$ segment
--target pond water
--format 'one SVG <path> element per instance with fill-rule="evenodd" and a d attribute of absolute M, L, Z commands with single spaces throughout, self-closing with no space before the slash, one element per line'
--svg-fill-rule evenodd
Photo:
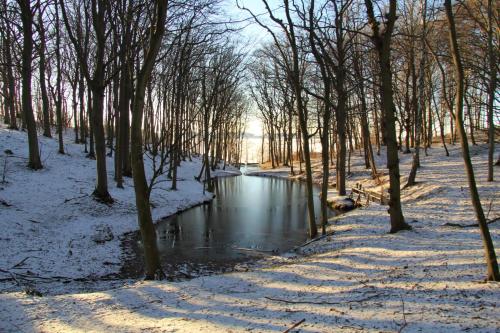
<path fill-rule="evenodd" d="M 308 228 L 306 188 L 306 184 L 282 179 L 241 175 L 243 176 L 218 178 L 215 184 L 215 199 L 210 203 L 195 207 L 162 220 L 157 225 L 158 246 L 161 256 L 162 266 L 168 276 L 175 279 L 226 271 L 230 271 L 236 264 L 259 258 L 266 255 L 285 252 L 306 241 Z M 135 233 L 123 243 L 131 258 L 125 264 L 122 273 L 129 277 L 142 277 L 142 251 L 139 233 Z M 314 188 L 314 196 L 317 218 L 319 221 L 319 188 Z"/>

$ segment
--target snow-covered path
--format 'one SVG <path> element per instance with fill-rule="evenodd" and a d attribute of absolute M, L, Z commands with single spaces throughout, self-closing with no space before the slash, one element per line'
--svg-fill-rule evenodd
<path fill-rule="evenodd" d="M 76 332 L 148 332 L 281 331 L 303 319 L 307 320 L 300 326 L 301 332 L 366 331 L 395 332 L 405 326 L 404 332 L 420 331 L 449 331 L 470 330 L 476 332 L 498 332 L 500 313 L 499 304 L 500 292 L 498 283 L 484 283 L 482 279 L 485 271 L 479 237 L 475 231 L 433 226 L 425 220 L 414 224 L 416 230 L 392 235 L 386 234 L 387 224 L 379 217 L 384 214 L 380 207 L 374 206 L 366 210 L 357 210 L 333 225 L 336 234 L 302 251 L 327 251 L 313 256 L 283 259 L 281 265 L 264 269 L 200 278 L 180 283 L 154 282 L 139 282 L 128 287 L 103 292 L 42 297 L 32 297 L 20 292 L 1 295 L 0 315 L 6 331 Z M 494 230 L 498 246 L 498 226 Z"/>

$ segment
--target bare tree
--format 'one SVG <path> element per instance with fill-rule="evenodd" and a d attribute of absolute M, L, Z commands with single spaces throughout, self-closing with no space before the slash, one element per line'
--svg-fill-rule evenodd
<path fill-rule="evenodd" d="M 395 118 L 395 107 L 393 98 L 391 62 L 391 40 L 395 22 L 397 17 L 396 14 L 397 0 L 389 0 L 389 10 L 386 14 L 386 20 L 384 23 L 384 28 L 381 28 L 379 20 L 377 21 L 371 0 L 365 0 L 366 9 L 369 23 L 373 33 L 371 37 L 378 55 L 379 73 L 381 81 L 381 91 L 380 91 L 385 127 L 384 136 L 387 146 L 387 165 L 389 170 L 390 186 L 390 192 L 389 211 L 391 223 L 390 233 L 394 233 L 403 230 L 408 230 L 412 228 L 405 222 L 401 207 L 400 190 L 400 175 L 399 168 L 398 147 L 396 135 Z"/>
<path fill-rule="evenodd" d="M 152 72 L 161 43 L 165 29 L 166 14 L 168 1 L 158 0 L 154 2 L 155 10 L 155 15 L 151 22 L 149 41 L 147 49 L 144 54 L 144 59 L 138 72 L 133 104 L 132 111 L 131 150 L 131 158 L 138 219 L 144 248 L 145 264 L 145 271 L 146 279 L 159 279 L 163 278 L 163 274 L 160 263 L 156 241 L 156 234 L 152 219 L 149 200 L 149 192 L 145 174 L 143 158 L 142 123 L 143 118 L 145 93 L 146 87 Z"/>
<path fill-rule="evenodd" d="M 77 38 L 73 32 L 66 8 L 68 5 L 63 0 L 59 0 L 59 4 L 61 8 L 63 18 L 68 35 L 75 49 L 82 71 L 91 90 L 92 100 L 92 109 L 90 115 L 95 142 L 95 147 L 97 167 L 97 182 L 94 194 L 96 198 L 103 202 L 112 203 L 113 199 L 108 191 L 106 160 L 106 151 L 103 121 L 103 109 L 104 105 L 105 89 L 108 82 L 106 79 L 106 70 L 109 64 L 105 59 L 106 45 L 106 40 L 108 37 L 109 23 L 106 17 L 110 9 L 110 4 L 104 0 L 92 0 L 90 6 L 95 37 L 95 65 L 91 74 L 88 62 L 88 53 L 84 47 L 83 41 Z"/>
<path fill-rule="evenodd" d="M 456 127 L 459 133 L 462 151 L 471 198 L 478 222 L 485 252 L 485 257 L 487 265 L 487 279 L 491 281 L 500 281 L 500 273 L 492 239 L 490 234 L 489 229 L 480 200 L 475 179 L 473 167 L 471 162 L 467 136 L 465 130 L 463 120 L 464 77 L 464 71 L 460 54 L 452 5 L 450 0 L 445 0 L 444 3 L 449 29 L 449 42 L 454 65 L 455 78 L 457 89 L 455 99 Z"/>
<path fill-rule="evenodd" d="M 30 0 L 17 0 L 21 11 L 21 17 L 23 33 L 22 66 L 22 105 L 24 117 L 28 130 L 29 152 L 29 161 L 28 166 L 32 169 L 37 170 L 43 167 L 41 162 L 39 150 L 36 126 L 32 103 L 32 93 L 31 89 L 32 73 L 33 34 L 33 28 L 34 8 L 32 8 Z"/>
<path fill-rule="evenodd" d="M 39 36 L 39 43 L 38 47 L 39 57 L 39 78 L 40 88 L 42 100 L 43 124 L 43 135 L 47 137 L 52 137 L 51 133 L 50 120 L 50 110 L 49 99 L 46 84 L 46 40 L 45 25 L 43 17 L 44 13 L 44 6 L 40 6 L 38 12 L 38 21 L 37 28 Z"/>

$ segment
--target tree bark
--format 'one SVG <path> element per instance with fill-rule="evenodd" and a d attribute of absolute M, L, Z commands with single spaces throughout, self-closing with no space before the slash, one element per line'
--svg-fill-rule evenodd
<path fill-rule="evenodd" d="M 494 108 L 497 80 L 497 66 L 498 50 L 493 45 L 494 33 L 493 12 L 495 7 L 492 0 L 488 0 L 487 10 L 488 14 L 488 50 L 489 72 L 488 101 L 487 111 L 488 113 L 488 172 L 487 181 L 494 181 L 494 167 L 493 169 L 494 162 L 495 140 L 495 133 L 494 116 L 495 106 Z"/>
<path fill-rule="evenodd" d="M 12 53 L 12 41 L 10 31 L 10 29 L 6 29 L 6 37 L 4 40 L 4 47 L 6 66 L 8 85 L 7 107 L 8 107 L 10 115 L 9 119 L 10 121 L 9 125 L 9 129 L 18 130 L 17 122 L 16 103 L 16 89 L 15 80 L 12 68 L 13 68 Z"/>
<path fill-rule="evenodd" d="M 30 0 L 18 0 L 21 11 L 21 15 L 23 35 L 22 64 L 22 104 L 24 117 L 28 131 L 29 151 L 29 160 L 28 167 L 35 170 L 43 168 L 40 157 L 36 126 L 32 105 L 32 96 L 31 89 L 32 71 L 33 33 L 33 13 L 30 4 Z"/>
<path fill-rule="evenodd" d="M 40 11 L 38 24 L 40 37 L 39 54 L 40 58 L 39 63 L 39 78 L 42 101 L 43 127 L 43 135 L 50 138 L 52 137 L 51 133 L 50 122 L 50 112 L 49 99 L 47 91 L 46 82 L 46 62 L 45 47 L 46 49 L 45 30 L 41 11 Z"/>
<path fill-rule="evenodd" d="M 396 0 L 390 0 L 389 10 L 385 24 L 385 31 L 381 32 L 379 23 L 375 18 L 372 1 L 370 0 L 365 0 L 369 20 L 373 33 L 372 39 L 378 54 L 381 82 L 381 100 L 385 129 L 383 132 L 387 147 L 387 165 L 389 170 L 390 186 L 389 214 L 390 214 L 391 227 L 390 232 L 393 233 L 403 230 L 408 230 L 412 228 L 405 222 L 401 207 L 400 192 L 400 177 L 398 151 L 395 122 L 395 109 L 393 97 L 391 63 L 390 64 L 391 39 L 395 21 L 396 21 Z"/>
<path fill-rule="evenodd" d="M 426 13 L 427 1 L 424 0 L 422 8 L 422 34 L 420 37 L 420 45 L 422 53 L 419 66 L 418 85 L 418 100 L 415 92 L 413 98 L 416 100 L 412 104 L 416 106 L 415 108 L 415 152 L 414 150 L 412 165 L 408 179 L 405 187 L 416 185 L 416 177 L 417 171 L 420 166 L 420 150 L 422 134 L 422 119 L 425 113 L 425 78 L 426 56 L 425 42 L 426 36 Z M 414 65 L 412 72 L 414 75 Z M 414 85 L 416 85 L 416 80 L 414 80 Z M 414 61 L 412 58 L 410 61 Z"/>
<path fill-rule="evenodd" d="M 61 60 L 60 37 L 59 14 L 58 8 L 57 4 L 55 7 L 56 19 L 55 25 L 56 31 L 56 64 L 57 68 L 56 89 L 56 115 L 57 123 L 58 143 L 59 147 L 58 152 L 60 154 L 64 154 L 63 136 L 62 101 L 62 75 Z"/>
<path fill-rule="evenodd" d="M 456 127 L 459 133 L 462 151 L 471 198 L 478 222 L 485 252 L 485 256 L 487 267 L 487 279 L 491 281 L 500 281 L 500 274 L 496 255 L 493 242 L 490 234 L 489 229 L 480 200 L 479 194 L 477 189 L 474 172 L 470 157 L 468 142 L 464 126 L 463 119 L 464 77 L 464 71 L 459 50 L 454 18 L 452 10 L 451 0 L 445 0 L 444 2 L 449 29 L 449 41 L 454 65 L 455 79 L 456 83 L 455 110 Z"/>
<path fill-rule="evenodd" d="M 316 46 L 317 38 L 314 33 L 314 0 L 312 0 L 310 5 L 309 14 L 309 42 L 315 58 L 320 68 L 323 85 L 323 105 L 324 103 L 322 131 L 320 136 L 322 149 L 322 171 L 321 202 L 321 222 L 322 234 L 326 235 L 326 228 L 328 217 L 328 212 L 327 199 L 329 176 L 329 134 L 330 120 L 332 111 L 331 92 L 331 88 L 332 84 L 331 79 L 327 71 L 325 61 L 323 60 L 324 54 L 321 54 Z"/>
<path fill-rule="evenodd" d="M 132 126 L 131 137 L 132 141 L 131 150 L 131 160 L 138 218 L 144 250 L 146 279 L 161 279 L 163 275 L 157 247 L 155 228 L 152 219 L 149 200 L 149 191 L 145 174 L 143 156 L 142 125 L 144 110 L 145 91 L 147 83 L 150 78 L 154 63 L 160 47 L 165 28 L 167 1 L 161 0 L 156 0 L 156 12 L 154 23 L 151 27 L 152 32 L 150 37 L 149 44 L 142 67 L 138 73 L 134 100 L 132 112 Z"/>

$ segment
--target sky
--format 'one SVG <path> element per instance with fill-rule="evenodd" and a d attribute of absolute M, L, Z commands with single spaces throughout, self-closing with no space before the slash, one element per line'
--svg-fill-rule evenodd
<path fill-rule="evenodd" d="M 269 22 L 268 15 L 262 0 L 226 0 L 224 9 L 229 17 L 234 21 L 240 21 L 239 26 L 243 28 L 236 33 L 241 37 L 241 41 L 244 45 L 248 45 L 249 52 L 258 48 L 265 43 L 271 40 L 271 37 L 267 31 L 258 25 L 247 11 L 238 8 L 238 5 L 249 9 L 264 22 Z M 255 115 L 258 111 L 255 105 L 253 105 L 251 114 L 248 119 L 246 129 L 246 136 L 244 144 L 243 161 L 248 157 L 248 162 L 260 162 L 260 151 L 262 135 L 262 123 L 259 118 Z M 269 6 L 273 9 L 278 8 L 282 2 L 281 0 L 268 0 Z"/>
<path fill-rule="evenodd" d="M 225 8 L 229 16 L 234 20 L 244 21 L 239 25 L 245 28 L 239 33 L 243 38 L 248 40 L 251 45 L 260 46 L 263 42 L 271 40 L 267 31 L 258 25 L 247 11 L 238 8 L 238 5 L 248 9 L 265 22 L 269 22 L 268 15 L 262 0 L 226 0 L 225 4 L 226 4 Z M 268 0 L 269 6 L 273 9 L 280 7 L 282 0 Z"/>

